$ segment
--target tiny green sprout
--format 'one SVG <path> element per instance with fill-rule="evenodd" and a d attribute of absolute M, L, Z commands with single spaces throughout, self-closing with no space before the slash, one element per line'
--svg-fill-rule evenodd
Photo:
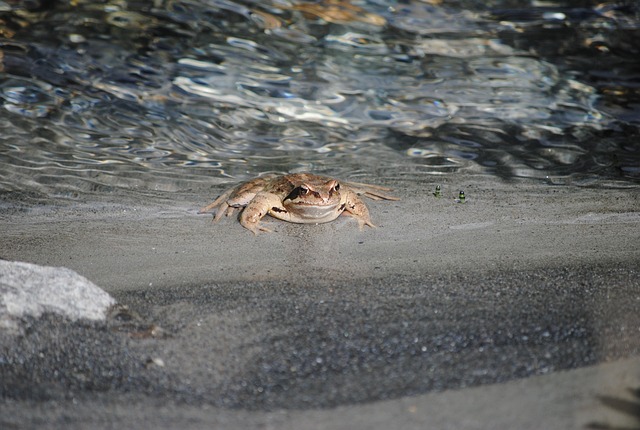
<path fill-rule="evenodd" d="M 464 191 L 461 190 L 459 193 L 458 203 L 464 203 L 465 201 L 465 195 Z"/>
<path fill-rule="evenodd" d="M 433 194 L 436 197 L 441 197 L 441 186 L 439 185 L 437 185 Z"/>

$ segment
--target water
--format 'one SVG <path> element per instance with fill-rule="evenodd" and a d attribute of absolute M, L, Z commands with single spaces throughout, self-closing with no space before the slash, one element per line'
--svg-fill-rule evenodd
<path fill-rule="evenodd" d="M 591 1 L 490 1 L 345 1 L 297 2 L 281 0 L 266 2 L 218 0 L 69 1 L 0 1 L 0 191 L 33 190 L 55 195 L 117 189 L 174 191 L 252 177 L 263 171 L 314 171 L 343 176 L 374 175 L 420 179 L 434 175 L 483 174 L 504 178 L 527 177 L 557 183 L 627 186 L 640 182 L 640 7 L 635 1 L 602 3 Z"/>

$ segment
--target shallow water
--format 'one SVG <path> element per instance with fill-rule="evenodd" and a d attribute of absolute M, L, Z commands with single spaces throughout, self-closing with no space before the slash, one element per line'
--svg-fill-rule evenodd
<path fill-rule="evenodd" d="M 313 171 L 352 177 L 372 175 L 419 179 L 462 172 L 509 178 L 526 177 L 557 183 L 627 186 L 640 182 L 640 8 L 636 2 L 548 1 L 532 7 L 528 1 L 377 1 L 263 2 L 222 0 L 78 1 L 0 2 L 0 190 L 28 190 L 63 195 L 116 189 L 176 191 L 254 176 L 265 171 Z"/>

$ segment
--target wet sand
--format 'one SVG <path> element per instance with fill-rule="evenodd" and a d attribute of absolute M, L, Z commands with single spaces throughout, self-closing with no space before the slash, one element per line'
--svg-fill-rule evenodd
<path fill-rule="evenodd" d="M 299 225 L 267 220 L 276 233 L 254 236 L 230 218 L 213 225 L 208 216 L 195 213 L 221 189 L 193 190 L 177 195 L 106 194 L 54 201 L 20 193 L 5 193 L 0 210 L 0 258 L 74 269 L 128 307 L 104 323 L 70 323 L 53 315 L 29 323 L 29 336 L 3 339 L 4 360 L 0 424 L 31 429 L 43 423 L 68 428 L 127 426 L 141 428 L 263 427 L 272 428 L 535 428 L 581 428 L 590 423 L 638 427 L 638 416 L 621 412 L 602 399 L 636 400 L 627 390 L 640 387 L 640 276 L 640 188 L 596 189 L 521 181 L 509 183 L 470 176 L 420 183 L 393 182 L 401 202 L 367 202 L 378 228 L 359 231 L 354 220 L 344 217 L 325 225 Z M 454 201 L 460 188 L 467 194 L 464 205 Z M 437 182 L 443 186 L 443 198 L 431 194 Z"/>

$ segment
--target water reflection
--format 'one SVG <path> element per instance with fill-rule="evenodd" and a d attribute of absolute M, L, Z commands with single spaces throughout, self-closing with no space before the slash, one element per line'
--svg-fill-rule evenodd
<path fill-rule="evenodd" d="M 637 44 L 630 43 L 640 33 L 640 12 L 636 4 L 586 2 L 578 9 L 558 1 L 555 6 L 518 8 L 517 0 L 510 9 L 488 8 L 463 1 L 446 3 L 413 1 L 387 3 L 329 0 L 314 2 L 200 0 L 133 2 L 76 0 L 38 3 L 0 2 L 0 104 L 0 190 L 32 188 L 47 192 L 115 187 L 172 190 L 214 182 L 228 176 L 243 178 L 265 171 L 317 170 L 337 175 L 372 170 L 387 176 L 445 174 L 466 171 L 507 177 L 519 177 L 637 182 L 640 176 Z"/>

